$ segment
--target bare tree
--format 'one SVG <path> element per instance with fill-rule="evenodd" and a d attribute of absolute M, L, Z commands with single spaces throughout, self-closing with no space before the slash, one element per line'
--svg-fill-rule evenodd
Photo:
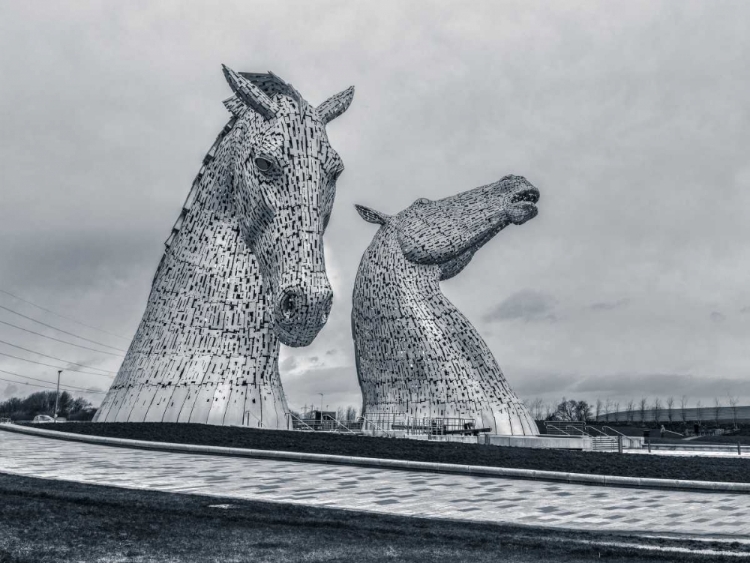
<path fill-rule="evenodd" d="M 672 423 L 673 421 L 673 412 L 674 398 L 675 397 L 671 396 L 666 399 L 667 413 L 667 417 L 669 422 Z"/>
<path fill-rule="evenodd" d="M 661 416 L 662 404 L 660 398 L 656 397 L 654 401 L 653 406 L 654 420 L 658 426 L 661 421 Z"/>
<path fill-rule="evenodd" d="M 547 402 L 544 406 L 545 418 L 545 420 L 550 420 L 555 411 L 554 406 L 552 403 Z"/>
<path fill-rule="evenodd" d="M 733 426 L 736 430 L 737 426 L 737 412 L 738 408 L 739 398 L 735 396 L 728 395 L 728 402 L 730 406 L 732 412 Z"/>
<path fill-rule="evenodd" d="M 575 411 L 577 405 L 577 401 L 573 400 L 567 400 L 563 395 L 562 402 L 558 405 L 556 413 L 560 416 L 560 420 L 573 421 L 577 419 L 577 415 Z"/>
<path fill-rule="evenodd" d="M 595 411 L 595 417 L 598 422 L 602 413 L 602 410 L 603 404 L 600 398 L 596 398 Z"/>
<path fill-rule="evenodd" d="M 524 403 L 527 407 L 534 420 L 541 420 L 543 415 L 544 403 L 542 399 L 537 397 L 532 400 L 524 400 Z"/>
<path fill-rule="evenodd" d="M 585 401 L 578 401 L 575 407 L 576 419 L 583 422 L 587 422 L 591 421 L 592 417 L 592 413 L 590 405 Z"/>
<path fill-rule="evenodd" d="M 608 423 L 611 410 L 612 404 L 612 403 L 609 397 L 607 397 L 605 403 L 604 408 L 606 420 Z"/>
<path fill-rule="evenodd" d="M 648 400 L 646 397 L 642 397 L 642 398 L 639 403 L 639 410 L 641 418 L 640 419 L 641 423 L 645 423 L 645 419 L 648 402 Z"/>
<path fill-rule="evenodd" d="M 626 420 L 629 424 L 633 424 L 634 416 L 635 404 L 633 399 L 630 399 L 626 407 Z"/>
<path fill-rule="evenodd" d="M 715 396 L 714 401 L 714 406 L 713 411 L 714 417 L 714 421 L 717 428 L 719 427 L 719 423 L 721 411 L 721 402 L 719 398 Z"/>
<path fill-rule="evenodd" d="M 541 398 L 536 398 L 534 402 L 534 420 L 542 420 L 544 416 L 544 412 L 545 408 L 544 400 Z"/>
<path fill-rule="evenodd" d="M 688 399 L 686 395 L 682 395 L 680 399 L 681 415 L 682 420 L 685 425 L 687 422 L 687 411 Z"/>
<path fill-rule="evenodd" d="M 702 400 L 701 402 L 700 400 L 696 402 L 696 418 L 699 425 L 702 423 L 703 411 L 702 404 Z"/>
<path fill-rule="evenodd" d="M 614 412 L 614 422 L 617 422 L 619 417 L 619 413 L 620 403 L 618 402 L 614 402 L 613 406 Z"/>
<path fill-rule="evenodd" d="M 356 420 L 357 416 L 357 411 L 356 407 L 349 405 L 351 406 L 347 406 L 345 416 L 346 416 L 346 420 L 352 422 Z"/>

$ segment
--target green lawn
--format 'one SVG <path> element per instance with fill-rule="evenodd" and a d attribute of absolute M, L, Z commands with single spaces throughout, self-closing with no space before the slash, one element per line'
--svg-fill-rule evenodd
<path fill-rule="evenodd" d="M 0 474 L 0 563 L 144 562 L 148 561 L 197 563 L 218 562 L 333 562 L 362 563 L 386 561 L 431 562 L 541 562 L 569 563 L 583 561 L 672 561 L 676 555 L 646 552 L 629 547 L 619 548 L 603 547 L 601 541 L 633 542 L 622 536 L 543 531 L 526 528 L 451 522 L 367 514 L 338 510 L 145 491 L 136 491 Z M 679 561 L 724 561 L 722 557 L 679 555 Z M 645 540 L 659 545 L 691 547 L 691 541 Z"/>

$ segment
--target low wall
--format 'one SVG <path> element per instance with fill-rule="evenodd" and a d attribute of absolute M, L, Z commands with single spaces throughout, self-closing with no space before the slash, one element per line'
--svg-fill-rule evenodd
<path fill-rule="evenodd" d="M 493 445 L 509 447 L 539 448 L 556 449 L 587 450 L 593 450 L 592 438 L 588 437 L 564 436 L 513 436 L 491 435 L 479 436 L 479 443 L 483 443 L 487 445 Z"/>
<path fill-rule="evenodd" d="M 484 434 L 477 436 L 447 435 L 411 434 L 390 431 L 390 435 L 394 437 L 418 440 L 445 442 L 452 442 L 512 447 L 558 449 L 583 450 L 593 450 L 592 438 L 585 436 L 513 436 Z"/>

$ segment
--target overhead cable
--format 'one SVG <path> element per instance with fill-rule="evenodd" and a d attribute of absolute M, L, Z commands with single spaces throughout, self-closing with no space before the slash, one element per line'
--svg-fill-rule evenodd
<path fill-rule="evenodd" d="M 5 290 L 0 289 L 0 293 L 5 294 L 18 300 L 31 305 L 56 316 L 85 327 L 100 332 L 128 341 L 131 339 L 87 324 L 56 312 L 36 304 L 32 302 L 17 296 Z"/>

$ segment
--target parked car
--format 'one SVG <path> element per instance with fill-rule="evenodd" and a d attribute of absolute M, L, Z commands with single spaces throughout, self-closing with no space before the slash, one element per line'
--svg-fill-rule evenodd
<path fill-rule="evenodd" d="M 54 418 L 50 416 L 46 415 L 36 415 L 33 420 L 32 422 L 35 423 L 50 423 L 54 422 Z"/>

